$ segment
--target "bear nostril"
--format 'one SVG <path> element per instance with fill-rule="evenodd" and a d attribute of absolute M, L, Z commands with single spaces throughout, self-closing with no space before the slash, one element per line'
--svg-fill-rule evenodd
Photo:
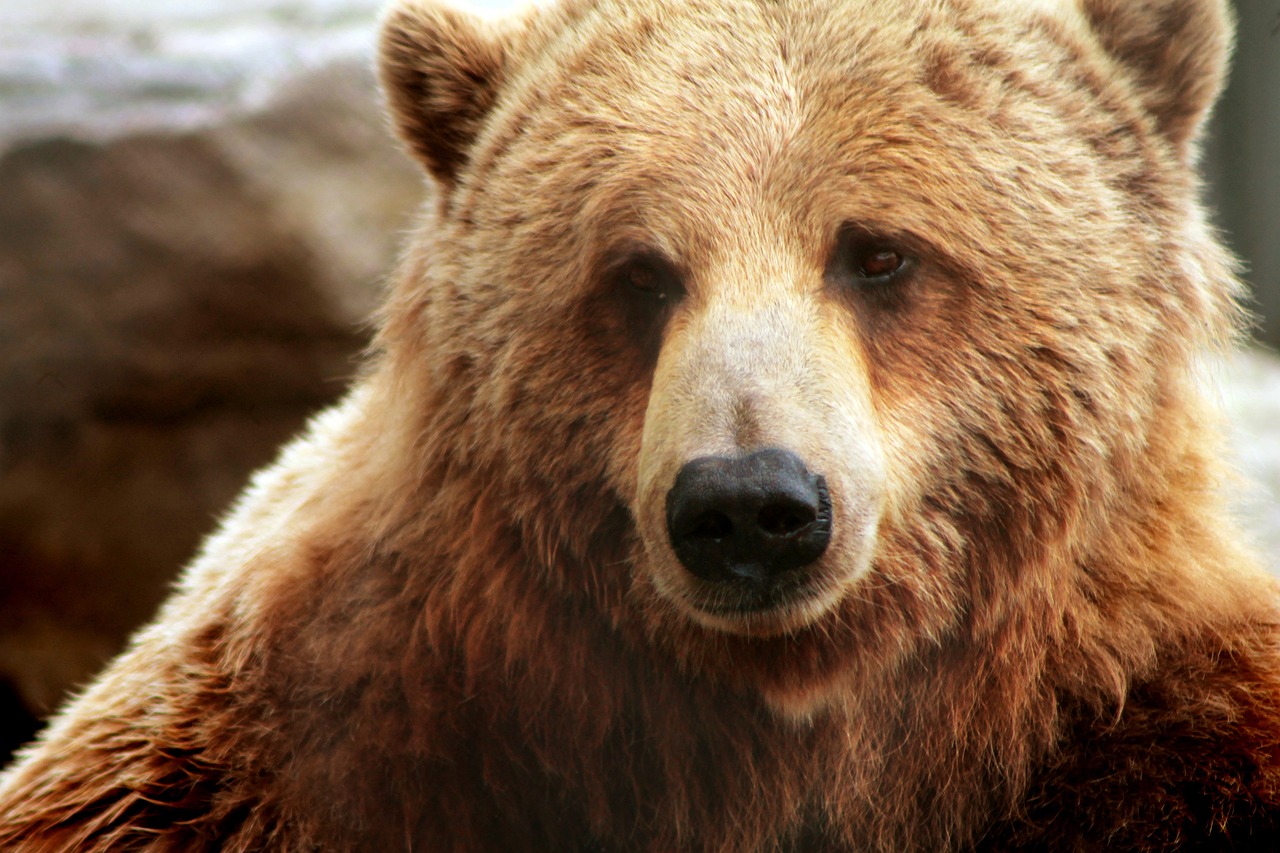
<path fill-rule="evenodd" d="M 726 538 L 733 533 L 733 523 L 724 513 L 712 511 L 704 513 L 695 519 L 691 526 L 684 535 L 689 538 L 696 539 L 718 540 Z"/>
<path fill-rule="evenodd" d="M 761 589 L 780 576 L 813 563 L 824 553 L 831 536 L 830 497 L 824 479 L 810 472 L 798 455 L 781 449 L 765 449 L 734 457 L 703 457 L 684 464 L 667 496 L 667 527 L 669 540 L 677 558 L 691 574 L 709 581 L 747 581 Z"/>
<path fill-rule="evenodd" d="M 762 530 L 771 535 L 778 536 L 784 536 L 792 534 L 802 529 L 816 520 L 817 512 L 807 507 L 802 507 L 786 504 L 772 504 L 764 507 L 760 512 L 757 518 L 757 523 Z"/>

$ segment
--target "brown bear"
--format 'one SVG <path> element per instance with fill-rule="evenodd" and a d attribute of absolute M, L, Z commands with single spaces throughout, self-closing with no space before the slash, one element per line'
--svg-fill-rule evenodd
<path fill-rule="evenodd" d="M 439 189 L 392 288 L 369 366 L 348 397 L 256 479 L 153 623 L 6 774 L 0 793 L 0 847 L 7 851 L 842 851 L 1280 849 L 1280 652 L 1275 592 L 1225 517 L 1214 420 L 1200 401 L 1200 355 L 1231 340 L 1239 323 L 1232 264 L 1205 223 L 1194 169 L 1199 129 L 1222 80 L 1231 27 L 1224 0 L 580 0 L 494 24 L 412 0 L 385 17 L 380 72 L 396 127 Z"/>

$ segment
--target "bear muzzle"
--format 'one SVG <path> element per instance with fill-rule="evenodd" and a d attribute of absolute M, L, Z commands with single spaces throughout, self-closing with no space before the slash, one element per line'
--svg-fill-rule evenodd
<path fill-rule="evenodd" d="M 832 536 L 832 504 L 825 478 L 810 471 L 799 455 L 784 449 L 767 448 L 740 455 L 699 457 L 682 466 L 666 498 L 666 522 L 670 545 L 681 565 L 692 575 L 717 587 L 713 609 L 723 613 L 746 613 L 775 608 L 803 596 L 807 578 L 804 569 L 824 554 Z"/>

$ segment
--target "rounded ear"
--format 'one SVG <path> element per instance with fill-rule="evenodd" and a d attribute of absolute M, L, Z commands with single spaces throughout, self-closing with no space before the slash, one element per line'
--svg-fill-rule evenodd
<path fill-rule="evenodd" d="M 1201 126 L 1223 87 L 1234 31 L 1233 19 L 1226 0 L 1082 0 L 1083 11 L 1104 48 L 1131 74 L 1140 96 L 1163 134 L 1171 141 L 1184 163 L 1192 159 Z"/>
<path fill-rule="evenodd" d="M 508 58 L 508 45 L 485 22 L 468 14 L 426 2 L 407 1 L 391 7 L 382 22 L 378 61 L 380 80 L 396 130 L 413 154 L 439 182 L 451 186 L 468 159 L 470 150 L 496 100 Z"/>

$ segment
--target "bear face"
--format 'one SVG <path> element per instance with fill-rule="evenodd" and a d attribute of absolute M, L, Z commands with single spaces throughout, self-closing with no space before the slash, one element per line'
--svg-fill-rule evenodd
<path fill-rule="evenodd" d="M 466 164 L 427 156 L 449 187 L 440 242 L 466 261 L 436 275 L 463 292 L 485 288 L 503 307 L 475 298 L 483 313 L 439 322 L 449 330 L 489 318 L 497 332 L 474 347 L 487 366 L 486 411 L 522 411 L 483 441 L 507 459 L 526 457 L 518 448 L 561 433 L 563 448 L 537 461 L 588 460 L 606 470 L 554 472 L 552 479 L 597 481 L 629 509 L 645 539 L 642 577 L 686 619 L 732 633 L 791 633 L 829 614 L 866 570 L 875 551 L 908 554 L 919 546 L 894 542 L 892 520 L 933 503 L 961 512 L 926 534 L 959 552 L 975 521 L 1025 513 L 1021 534 L 1041 538 L 1082 524 L 1084 497 L 1102 511 L 1112 490 L 1110 462 L 1141 449 L 1160 374 L 1148 364 L 1184 360 L 1167 339 L 1169 328 L 1221 323 L 1223 270 L 1202 271 L 1206 241 L 1172 247 L 1145 218 L 1186 216 L 1186 178 L 1172 165 L 1189 132 L 1159 138 L 1140 99 L 1113 80 L 1081 93 L 1079 53 L 1097 47 L 1063 10 L 1026 9 L 1006 22 L 1007 10 L 840 7 L 792 13 L 747 5 L 730 11 L 630 5 L 567 11 L 535 37 L 505 35 L 533 57 L 516 57 L 498 33 L 485 42 L 496 106 L 484 104 Z M 664 506 L 677 472 L 693 458 L 773 446 L 793 449 L 832 484 L 833 541 L 794 600 L 728 617 L 712 612 L 724 584 L 704 584 L 674 557 Z M 393 18 L 387 76 L 394 103 L 398 69 L 434 55 Z M 904 265 L 882 282 L 859 276 L 863 252 L 886 249 Z M 420 111 L 401 105 L 401 126 L 413 143 Z M 512 328 L 527 328 L 527 341 L 510 340 Z M 861 15 L 879 24 L 855 33 Z"/>
<path fill-rule="evenodd" d="M 857 3 L 574 2 L 493 28 L 434 6 L 404 5 L 386 19 L 381 72 L 399 131 L 441 185 L 438 212 L 389 315 L 388 348 L 430 360 L 451 398 L 423 432 L 466 436 L 449 454 L 491 472 L 527 532 L 590 563 L 574 584 L 622 622 L 632 618 L 680 657 L 758 687 L 781 707 L 807 712 L 834 680 L 892 665 L 919 643 L 962 630 L 978 635 L 1027 598 L 1067 600 L 1080 589 L 1078 572 L 1121 526 L 1116 515 L 1165 487 L 1150 454 L 1176 447 L 1192 418 L 1169 402 L 1188 391 L 1190 354 L 1231 334 L 1235 281 L 1201 220 L 1189 166 L 1200 121 L 1221 79 L 1227 21 L 1216 3 L 945 3 L 863 0 Z M 601 531 L 622 544 L 611 554 L 630 574 L 600 558 Z"/>

